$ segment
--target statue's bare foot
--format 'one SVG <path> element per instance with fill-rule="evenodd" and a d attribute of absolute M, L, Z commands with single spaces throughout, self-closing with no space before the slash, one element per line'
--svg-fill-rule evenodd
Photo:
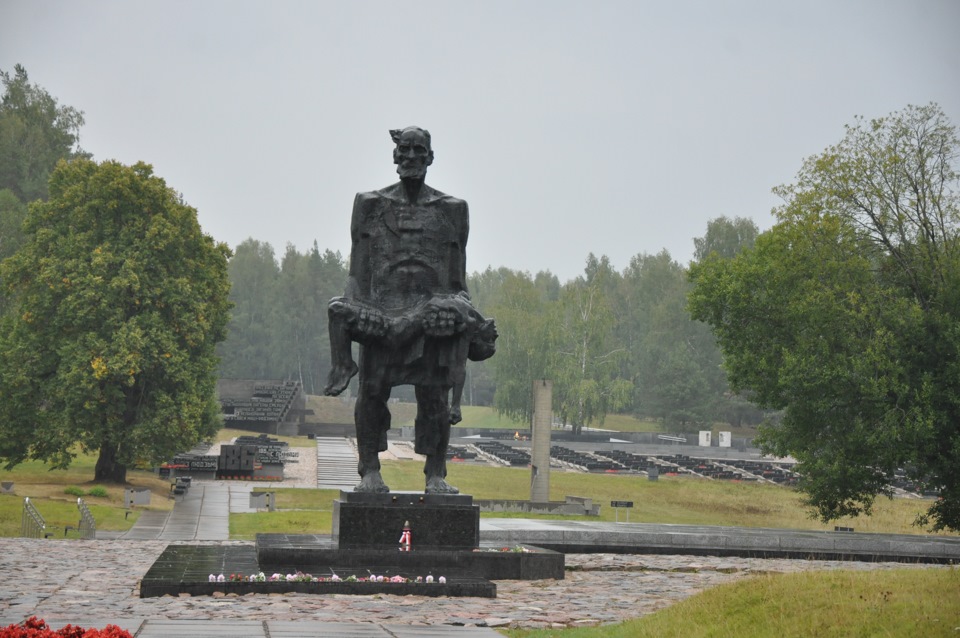
<path fill-rule="evenodd" d="M 389 487 L 383 482 L 381 475 L 379 471 L 371 471 L 361 478 L 361 483 L 354 487 L 354 492 L 380 493 L 386 493 L 390 491 Z"/>
<path fill-rule="evenodd" d="M 324 394 L 328 396 L 336 396 L 342 393 L 346 389 L 351 379 L 358 373 L 358 367 L 355 362 L 350 361 L 348 365 L 341 365 L 333 367 L 330 371 L 328 377 L 328 382 L 324 390 Z"/>
<path fill-rule="evenodd" d="M 437 476 L 427 477 L 426 484 L 425 493 L 432 494 L 459 494 L 459 489 L 449 484 L 441 477 Z"/>
<path fill-rule="evenodd" d="M 461 408 L 458 404 L 450 407 L 450 424 L 453 425 L 458 423 L 462 421 L 462 415 Z"/>

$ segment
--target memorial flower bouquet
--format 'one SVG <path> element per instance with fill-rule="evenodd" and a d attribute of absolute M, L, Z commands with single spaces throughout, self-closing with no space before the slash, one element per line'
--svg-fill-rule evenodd
<path fill-rule="evenodd" d="M 104 629 L 100 630 L 92 628 L 88 629 L 68 624 L 60 629 L 55 631 L 43 620 L 33 616 L 22 623 L 10 625 L 0 629 L 0 638 L 132 638 L 131 634 L 115 625 L 108 624 Z"/>
<path fill-rule="evenodd" d="M 350 582 L 401 583 L 434 583 L 433 575 L 419 576 L 413 579 L 398 575 L 388 576 L 371 574 L 367 576 L 360 577 L 353 575 L 343 578 L 334 573 L 330 576 L 314 576 L 308 573 L 298 571 L 293 573 L 285 574 L 275 573 L 267 577 L 262 571 L 256 574 L 247 575 L 232 573 L 228 576 L 213 574 L 208 575 L 208 581 L 212 583 L 237 582 Z M 447 579 L 443 576 L 439 576 L 435 581 L 441 584 L 445 584 Z"/>

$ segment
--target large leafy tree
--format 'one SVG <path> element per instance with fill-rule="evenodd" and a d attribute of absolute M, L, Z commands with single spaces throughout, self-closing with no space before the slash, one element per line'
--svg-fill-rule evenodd
<path fill-rule="evenodd" d="M 693 267 L 692 313 L 714 326 L 734 389 L 749 390 L 760 405 L 784 411 L 781 422 L 763 429 L 763 443 L 768 452 L 796 456 L 806 477 L 802 488 L 823 520 L 869 511 L 876 496 L 891 493 L 890 480 L 898 469 L 941 493 L 917 522 L 939 529 L 960 529 L 960 253 L 956 130 L 937 106 L 911 107 L 876 120 L 856 120 L 840 143 L 805 161 L 795 184 L 776 189 L 786 202 L 777 212 L 778 224 L 758 237 L 755 247 L 730 260 L 714 256 Z"/>
<path fill-rule="evenodd" d="M 2 277 L 16 307 L 5 320 L 0 351 L 0 456 L 9 468 L 28 458 L 45 460 L 58 468 L 69 466 L 78 443 L 86 451 L 99 451 L 95 480 L 123 482 L 128 468 L 137 462 L 162 460 L 212 434 L 218 426 L 214 345 L 224 338 L 228 312 L 227 247 L 202 234 L 195 212 L 143 162 L 132 166 L 82 159 L 60 163 L 50 178 L 50 199 L 32 203 L 24 224 L 25 240 L 19 251 L 2 264 Z"/>
<path fill-rule="evenodd" d="M 24 237 L 21 227 L 27 212 L 27 206 L 16 197 L 11 189 L 0 189 L 0 261 L 14 254 L 23 243 Z M 0 315 L 6 314 L 9 307 L 7 296 L 0 289 Z"/>
<path fill-rule="evenodd" d="M 46 197 L 48 178 L 59 159 L 88 156 L 79 147 L 79 130 L 84 122 L 83 113 L 73 107 L 62 105 L 44 89 L 30 82 L 25 68 L 18 64 L 12 73 L 0 70 L 0 77 L 4 90 L 0 103 L 0 189 L 10 189 L 23 203 Z"/>
<path fill-rule="evenodd" d="M 712 399 L 709 413 L 712 419 L 729 423 L 736 428 L 750 423 L 755 426 L 771 416 L 771 412 L 762 410 L 748 400 L 747 395 L 737 394 L 730 391 L 720 364 L 721 356 L 712 333 L 704 336 L 704 330 L 709 331 L 709 326 L 695 320 L 689 328 L 697 335 L 696 348 L 701 366 L 700 370 L 710 381 Z M 749 218 L 721 216 L 708 221 L 705 236 L 694 238 L 694 263 L 710 258 L 731 259 L 743 250 L 753 246 L 759 233 L 756 223 Z M 689 282 L 684 290 L 684 298 L 689 293 Z M 679 321 L 677 325 L 685 325 Z"/>

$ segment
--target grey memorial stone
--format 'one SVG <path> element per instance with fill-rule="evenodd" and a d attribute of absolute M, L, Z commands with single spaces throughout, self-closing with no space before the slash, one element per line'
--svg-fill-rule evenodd
<path fill-rule="evenodd" d="M 251 491 L 249 495 L 249 507 L 252 509 L 265 509 L 271 512 L 276 509 L 274 492 L 265 492 Z"/>
<path fill-rule="evenodd" d="M 129 509 L 131 507 L 136 505 L 149 506 L 151 498 L 151 490 L 148 488 L 126 488 L 124 494 L 125 507 Z"/>
<path fill-rule="evenodd" d="M 533 401 L 534 411 L 532 423 L 532 452 L 530 500 L 534 503 L 545 503 L 549 501 L 550 450 L 552 418 L 552 382 L 547 380 L 534 380 L 533 385 Z"/>

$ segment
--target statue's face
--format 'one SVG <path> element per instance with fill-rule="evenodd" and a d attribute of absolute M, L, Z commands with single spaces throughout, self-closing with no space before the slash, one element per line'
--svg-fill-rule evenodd
<path fill-rule="evenodd" d="M 406 129 L 401 134 L 394 152 L 394 161 L 397 166 L 397 172 L 401 178 L 424 179 L 428 166 L 432 163 L 433 157 L 428 138 L 420 131 L 415 129 Z"/>

